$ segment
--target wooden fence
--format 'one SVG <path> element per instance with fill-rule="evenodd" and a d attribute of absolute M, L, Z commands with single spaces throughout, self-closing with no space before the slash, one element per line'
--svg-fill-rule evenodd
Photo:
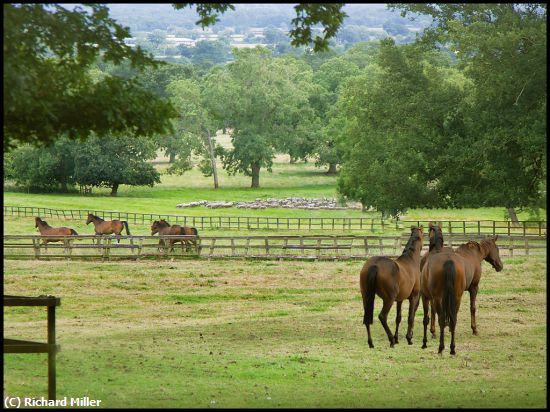
<path fill-rule="evenodd" d="M 3 235 L 3 250 L 5 258 L 42 259 L 58 258 L 69 259 L 92 258 L 104 260 L 115 259 L 176 258 L 194 257 L 199 258 L 229 258 L 234 257 L 247 258 L 288 259 L 365 259 L 373 255 L 400 256 L 409 238 L 408 234 L 392 236 L 313 236 L 299 235 L 277 236 L 181 236 L 119 236 L 120 244 L 114 236 L 96 236 L 88 235 L 66 236 L 64 242 L 48 243 L 47 250 L 42 241 L 47 236 L 29 235 Z M 546 246 L 547 240 L 545 236 L 499 236 L 497 243 L 499 247 L 501 256 L 534 255 L 546 254 Z M 445 235 L 445 245 L 455 247 L 470 240 L 480 240 L 486 236 Z M 174 252 L 159 246 L 159 239 L 196 240 L 196 245 L 185 247 L 180 244 L 174 244 Z M 423 254 L 428 248 L 428 240 L 426 235 L 424 242 Z"/>
<path fill-rule="evenodd" d="M 426 229 L 430 222 L 441 223 L 445 234 L 511 235 L 531 235 L 546 236 L 547 221 L 521 221 L 517 226 L 508 221 L 478 220 L 462 221 L 445 220 L 441 221 L 415 220 L 386 220 L 370 218 L 297 218 L 273 217 L 219 216 L 194 216 L 163 214 L 148 214 L 128 212 L 72 209 L 56 209 L 32 207 L 10 206 L 4 206 L 4 216 L 31 217 L 55 217 L 60 219 L 81 220 L 86 220 L 88 212 L 107 220 L 124 220 L 134 224 L 150 224 L 155 220 L 166 219 L 172 224 L 185 225 L 195 227 L 200 230 L 208 229 L 237 230 L 289 230 L 303 231 L 322 230 L 326 231 L 339 230 L 374 232 L 401 231 L 413 225 L 423 225 Z"/>

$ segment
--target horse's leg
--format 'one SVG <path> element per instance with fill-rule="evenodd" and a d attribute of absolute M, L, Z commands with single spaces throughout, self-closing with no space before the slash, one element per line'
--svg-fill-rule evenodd
<path fill-rule="evenodd" d="M 409 308 L 408 325 L 408 329 L 406 337 L 409 345 L 412 345 L 412 341 L 414 324 L 414 319 L 418 306 L 420 302 L 420 294 L 419 293 L 412 295 L 409 299 Z"/>
<path fill-rule="evenodd" d="M 445 320 L 441 313 L 442 311 L 441 304 L 440 302 L 437 308 L 436 307 L 437 312 L 440 329 L 440 344 L 439 346 L 438 353 L 442 353 L 444 349 L 444 338 Z"/>
<path fill-rule="evenodd" d="M 395 344 L 398 344 L 398 329 L 402 318 L 401 313 L 402 301 L 398 301 L 400 302 L 397 302 L 396 311 L 397 311 L 396 316 L 396 327 L 394 336 L 394 340 Z"/>
<path fill-rule="evenodd" d="M 430 331 L 432 335 L 432 338 L 436 338 L 436 322 L 437 314 L 432 300 L 431 305 L 431 316 Z"/>
<path fill-rule="evenodd" d="M 374 348 L 373 342 L 372 340 L 370 328 L 370 324 L 368 324 L 366 325 L 368 336 L 368 344 L 370 348 Z"/>
<path fill-rule="evenodd" d="M 474 285 L 476 286 L 471 286 L 469 291 L 470 297 L 470 301 L 471 323 L 471 327 L 474 335 L 478 335 L 476 320 L 476 298 L 478 290 L 479 285 Z"/>
<path fill-rule="evenodd" d="M 378 315 L 379 319 L 382 324 L 390 342 L 390 347 L 394 347 L 395 341 L 390 329 L 389 328 L 387 322 L 387 317 L 392 305 L 393 305 L 394 300 L 395 299 L 392 298 L 385 300 L 383 302 L 383 307 L 380 314 Z"/>
<path fill-rule="evenodd" d="M 457 320 L 458 312 L 459 310 L 461 297 L 460 296 L 456 298 L 456 307 L 455 311 L 456 311 L 454 318 L 455 319 L 454 321 L 451 319 L 449 327 L 451 334 L 450 354 L 452 355 L 456 355 L 455 346 L 455 331 Z"/>
<path fill-rule="evenodd" d="M 427 348 L 427 328 L 430 321 L 428 313 L 429 313 L 430 307 L 430 302 L 427 297 L 426 297 L 422 295 L 422 301 L 424 314 L 423 323 L 424 328 L 423 329 L 424 333 L 423 334 L 423 343 L 422 347 L 423 349 Z"/>

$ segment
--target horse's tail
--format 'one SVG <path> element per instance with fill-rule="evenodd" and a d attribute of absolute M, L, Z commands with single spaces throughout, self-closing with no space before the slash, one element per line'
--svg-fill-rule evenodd
<path fill-rule="evenodd" d="M 130 235 L 130 233 L 127 221 L 121 221 L 123 224 L 126 230 L 127 235 Z"/>
<path fill-rule="evenodd" d="M 441 315 L 441 319 L 444 323 L 444 325 L 456 324 L 456 301 L 455 290 L 456 268 L 454 262 L 451 260 L 447 260 L 443 266 L 444 287 L 443 292 Z"/>
<path fill-rule="evenodd" d="M 378 266 L 374 265 L 369 267 L 366 277 L 366 295 L 364 301 L 364 324 L 369 325 L 373 323 L 374 302 L 376 289 L 376 280 L 378 272 Z"/>
<path fill-rule="evenodd" d="M 70 234 L 73 235 L 78 235 L 78 234 L 75 230 L 71 228 L 70 230 Z"/>

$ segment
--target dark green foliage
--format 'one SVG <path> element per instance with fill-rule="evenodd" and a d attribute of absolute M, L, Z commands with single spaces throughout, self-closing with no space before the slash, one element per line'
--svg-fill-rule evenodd
<path fill-rule="evenodd" d="M 99 133 L 130 131 L 137 135 L 148 135 L 165 130 L 169 127 L 168 117 L 174 113 L 169 105 L 142 89 L 131 79 L 108 76 L 99 81 L 92 80 L 89 70 L 100 55 L 104 61 L 116 64 L 130 61 L 131 67 L 139 69 L 156 63 L 140 49 L 134 50 L 124 44 L 123 39 L 129 36 L 129 32 L 110 18 L 106 6 L 96 4 L 88 5 L 89 11 L 79 7 L 69 10 L 60 5 L 28 4 L 4 4 L 4 148 L 9 149 L 23 142 L 47 145 L 63 133 L 70 138 L 87 138 L 92 131 Z"/>
<path fill-rule="evenodd" d="M 160 176 L 152 164 L 145 162 L 156 157 L 155 146 L 152 141 L 143 138 L 110 136 L 102 137 L 93 136 L 84 143 L 75 148 L 74 160 L 75 166 L 74 174 L 76 182 L 83 186 L 112 187 L 112 195 L 115 195 L 120 184 L 133 185 L 147 185 L 152 186 L 156 183 L 160 183 Z"/>
<path fill-rule="evenodd" d="M 365 74 L 348 83 L 339 105 L 347 120 L 346 129 L 340 140 L 347 155 L 339 184 L 340 193 L 396 215 L 408 207 L 461 207 L 506 206 L 513 215 L 513 208 L 538 207 L 545 198 L 546 156 L 546 5 L 478 4 L 402 4 L 391 6 L 401 8 L 407 12 L 426 13 L 434 17 L 437 24 L 416 45 L 397 47 L 387 40 L 382 42 L 380 51 L 366 68 Z"/>
<path fill-rule="evenodd" d="M 545 193 L 539 188 L 546 178 L 546 111 L 547 87 L 546 4 L 467 4 L 396 5 L 405 13 L 412 12 L 424 13 L 433 17 L 438 24 L 425 35 L 425 43 L 437 42 L 446 44 L 457 53 L 459 64 L 473 84 L 469 101 L 464 110 L 467 117 L 467 131 L 460 143 L 452 144 L 457 153 L 454 162 L 456 170 L 460 170 L 462 175 L 472 177 L 475 190 L 468 190 L 461 180 L 448 176 L 442 183 L 441 190 L 454 195 L 453 206 L 466 205 L 484 206 L 503 205 L 510 207 L 527 207 L 538 203 Z"/>
<path fill-rule="evenodd" d="M 152 185 L 160 182 L 160 175 L 151 164 L 145 161 L 155 157 L 155 147 L 152 141 L 135 137 L 108 137 L 100 138 L 94 135 L 84 142 L 73 141 L 65 137 L 59 139 L 49 147 L 35 147 L 27 144 L 13 150 L 5 155 L 4 162 L 6 173 L 5 178 L 12 180 L 18 185 L 30 190 L 67 191 L 70 186 L 77 184 L 82 186 L 111 187 L 114 196 L 120 184 L 133 185 Z"/>

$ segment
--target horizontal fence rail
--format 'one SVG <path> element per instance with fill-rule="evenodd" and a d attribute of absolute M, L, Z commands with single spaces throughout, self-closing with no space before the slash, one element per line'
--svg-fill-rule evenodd
<path fill-rule="evenodd" d="M 401 254 L 410 236 L 409 234 L 390 236 L 314 236 L 300 235 L 278 236 L 116 236 L 99 236 L 87 235 L 67 236 L 3 235 L 3 250 L 5 258 L 25 258 L 29 259 L 54 258 L 72 259 L 93 258 L 104 260 L 115 259 L 170 258 L 196 257 L 207 258 L 229 258 L 233 257 L 279 259 L 365 259 L 371 256 L 380 255 L 395 257 Z M 497 242 L 501 257 L 523 255 L 546 255 L 547 240 L 546 236 L 499 236 Z M 446 235 L 444 240 L 447 246 L 456 247 L 470 240 L 478 241 L 487 236 Z M 427 235 L 424 240 L 423 254 L 429 249 Z M 58 241 L 44 244 L 44 240 L 53 238 Z M 176 241 L 171 251 L 169 240 Z"/>
<path fill-rule="evenodd" d="M 154 220 L 166 219 L 172 224 L 176 224 L 195 227 L 200 230 L 210 229 L 247 230 L 264 230 L 269 229 L 302 231 L 321 230 L 357 230 L 379 232 L 394 230 L 401 231 L 413 225 L 428 227 L 428 223 L 440 223 L 445 234 L 510 235 L 531 235 L 546 236 L 547 221 L 521 221 L 516 225 L 509 221 L 477 220 L 464 221 L 444 220 L 386 220 L 370 218 L 302 218 L 268 217 L 218 216 L 197 216 L 162 214 L 149 214 L 129 212 L 74 209 L 55 209 L 34 207 L 4 206 L 4 216 L 21 217 L 53 217 L 69 220 L 86 220 L 87 214 L 91 213 L 106 220 L 123 220 L 135 224 L 151 224 Z"/>

